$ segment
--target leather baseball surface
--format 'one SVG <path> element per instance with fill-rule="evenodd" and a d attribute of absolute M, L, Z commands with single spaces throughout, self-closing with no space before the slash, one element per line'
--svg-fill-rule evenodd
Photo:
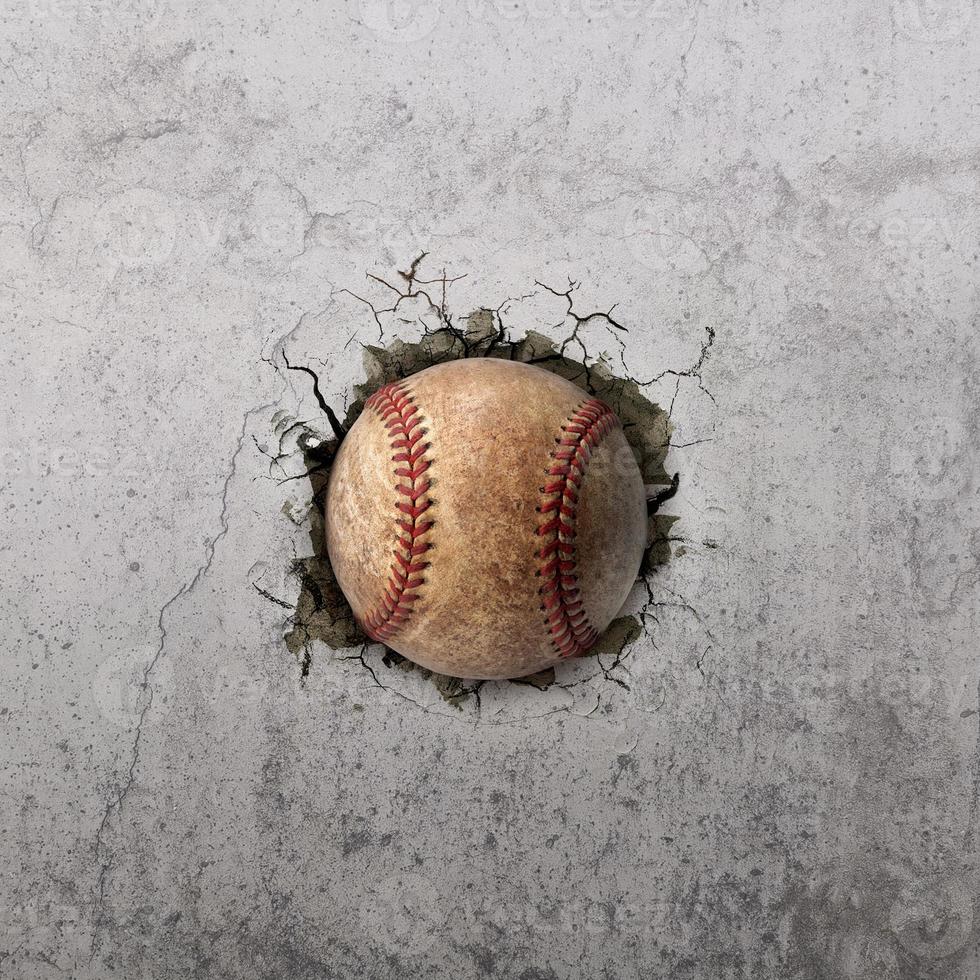
<path fill-rule="evenodd" d="M 474 358 L 443 363 L 387 385 L 372 395 L 340 446 L 329 480 L 325 522 L 328 554 L 339 583 L 365 633 L 426 668 L 452 676 L 477 679 L 519 678 L 588 651 L 622 606 L 638 573 L 646 536 L 646 496 L 637 464 L 613 410 L 570 382 L 535 366 L 493 358 Z"/>

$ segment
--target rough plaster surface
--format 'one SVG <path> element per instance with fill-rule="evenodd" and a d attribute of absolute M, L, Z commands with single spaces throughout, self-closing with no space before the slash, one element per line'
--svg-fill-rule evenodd
<path fill-rule="evenodd" d="M 970 0 L 815 3 L 560 0 L 278 3 L 171 0 L 11 0 L 0 10 L 0 321 L 3 325 L 2 783 L 0 973 L 4 977 L 974 978 L 980 970 L 975 914 L 978 842 L 977 166 L 978 12 Z M 653 617 L 613 680 L 592 664 L 572 666 L 548 691 L 489 685 L 479 706 L 452 707 L 415 676 L 318 648 L 306 681 L 281 639 L 289 612 L 257 591 L 295 602 L 289 562 L 309 553 L 301 478 L 284 483 L 261 451 L 282 419 L 318 420 L 307 377 L 280 370 L 281 353 L 316 367 L 335 401 L 362 376 L 359 345 L 378 341 L 376 320 L 345 288 L 381 306 L 391 297 L 364 274 L 403 268 L 421 248 L 452 275 L 458 310 L 504 304 L 515 328 L 567 332 L 564 301 L 533 286 L 577 280 L 579 309 L 610 308 L 628 329 L 622 363 L 673 416 L 674 556 L 651 580 Z M 591 351 L 621 356 L 609 332 L 589 324 Z M 387 328 L 409 337 L 424 309 Z"/>

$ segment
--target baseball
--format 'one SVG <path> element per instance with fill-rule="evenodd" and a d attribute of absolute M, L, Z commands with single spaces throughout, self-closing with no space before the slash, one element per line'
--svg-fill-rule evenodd
<path fill-rule="evenodd" d="M 638 573 L 646 538 L 646 502 L 640 471 L 614 411 L 570 382 L 535 366 L 485 357 L 448 362 L 388 384 L 372 395 L 340 446 L 330 475 L 326 508 L 326 546 L 335 575 L 365 633 L 420 665 L 443 674 L 475 680 L 522 677 L 588 651 L 623 605 Z"/>

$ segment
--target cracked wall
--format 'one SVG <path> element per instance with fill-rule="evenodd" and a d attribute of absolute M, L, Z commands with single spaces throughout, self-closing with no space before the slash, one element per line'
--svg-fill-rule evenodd
<path fill-rule="evenodd" d="M 716 0 L 508 5 L 447 0 L 305 4 L 15 0 L 0 11 L 0 320 L 4 325 L 0 683 L 0 976 L 14 978 L 373 977 L 972 980 L 980 971 L 977 940 L 978 756 L 977 586 L 977 144 L 971 117 L 980 16 L 966 0 L 727 5 Z M 314 522 L 305 459 L 332 437 L 306 366 L 340 421 L 355 409 L 365 350 L 417 344 L 439 329 L 444 287 L 459 314 L 490 308 L 511 339 L 536 337 L 638 383 L 674 426 L 658 483 L 679 472 L 677 493 L 661 502 L 658 561 L 608 651 L 567 668 L 548 685 L 489 684 L 467 699 L 372 653 L 365 661 L 325 645 L 285 647 Z M 406 270 L 422 250 L 423 297 L 383 270 Z"/>
<path fill-rule="evenodd" d="M 613 375 L 610 354 L 592 355 L 579 332 L 592 321 L 600 322 L 622 351 L 624 343 L 614 331 L 627 335 L 629 330 L 612 317 L 612 311 L 581 314 L 575 310 L 573 294 L 579 284 L 571 281 L 563 292 L 535 281 L 532 291 L 493 308 L 482 308 L 456 320 L 450 306 L 450 288 L 464 276 L 422 280 L 423 254 L 417 255 L 406 271 L 398 271 L 399 286 L 372 274 L 368 276 L 394 294 L 394 305 L 380 309 L 362 299 L 379 331 L 379 344 L 362 347 L 367 378 L 343 396 L 350 404 L 343 421 L 324 397 L 318 372 L 307 365 L 292 364 L 284 349 L 281 360 L 287 370 L 309 375 L 314 397 L 323 417 L 320 428 L 286 418 L 275 418 L 274 451 L 256 440 L 256 446 L 269 460 L 269 469 L 284 486 L 304 477 L 310 481 L 310 502 L 300 510 L 308 524 L 313 554 L 297 559 L 292 570 L 301 587 L 294 605 L 255 584 L 256 590 L 272 603 L 294 611 L 287 624 L 286 645 L 299 661 L 302 678 L 309 676 L 317 641 L 337 650 L 361 649 L 355 656 L 379 686 L 387 685 L 378 675 L 393 667 L 418 672 L 432 681 L 447 703 L 459 706 L 473 696 L 479 706 L 481 684 L 433 674 L 387 647 L 368 661 L 370 641 L 357 624 L 333 574 L 325 552 L 323 514 L 331 464 L 341 440 L 360 413 L 367 398 L 381 386 L 447 360 L 474 357 L 494 357 L 530 363 L 558 374 L 612 405 L 622 421 L 648 491 L 647 541 L 636 589 L 647 602 L 613 622 L 593 652 L 603 677 L 629 689 L 627 680 L 615 675 L 641 631 L 649 627 L 653 591 L 646 579 L 671 556 L 671 529 L 678 518 L 659 514 L 660 507 L 678 491 L 680 474 L 667 475 L 664 465 L 672 430 L 668 413 L 644 397 L 643 389 L 654 382 Z M 566 301 L 565 322 L 554 327 L 569 325 L 569 332 L 555 340 L 534 331 L 514 338 L 503 319 L 513 320 L 522 302 L 533 298 L 539 289 Z M 385 342 L 385 321 L 397 316 L 403 304 L 413 304 L 435 319 L 416 342 L 407 343 L 394 337 Z M 695 365 L 675 376 L 698 378 L 715 336 L 711 326 Z M 545 691 L 556 679 L 554 667 L 519 681 Z M 304 468 L 298 473 L 287 472 L 297 455 Z M 287 500 L 283 510 L 291 515 L 295 507 Z"/>

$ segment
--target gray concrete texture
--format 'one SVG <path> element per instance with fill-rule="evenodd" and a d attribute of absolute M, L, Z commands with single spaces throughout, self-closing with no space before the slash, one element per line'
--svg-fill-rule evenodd
<path fill-rule="evenodd" d="M 978 974 L 978 514 L 977 198 L 980 14 L 972 0 L 886 0 L 880 3 L 546 0 L 296 0 L 9 0 L 0 11 L 0 321 L 3 325 L 2 785 L 0 975 L 13 978 L 291 978 L 403 977 L 612 978 L 975 978 Z M 600 318 L 581 330 L 591 355 L 642 381 L 675 424 L 666 468 L 680 473 L 670 560 L 631 601 L 647 627 L 620 665 L 570 664 L 547 691 L 499 683 L 454 706 L 423 676 L 318 644 L 306 679 L 282 640 L 299 587 L 289 570 L 309 549 L 309 488 L 294 444 L 275 466 L 266 455 L 294 420 L 324 426 L 307 376 L 282 370 L 281 355 L 313 367 L 337 406 L 364 375 L 360 345 L 418 335 L 432 312 L 416 302 L 374 320 L 392 296 L 366 273 L 394 277 L 422 249 L 430 279 L 447 271 L 457 312 L 500 306 L 511 329 L 567 336 L 566 302 L 533 284 L 576 284 L 576 311 L 609 310 L 629 329 L 622 346 Z"/>

